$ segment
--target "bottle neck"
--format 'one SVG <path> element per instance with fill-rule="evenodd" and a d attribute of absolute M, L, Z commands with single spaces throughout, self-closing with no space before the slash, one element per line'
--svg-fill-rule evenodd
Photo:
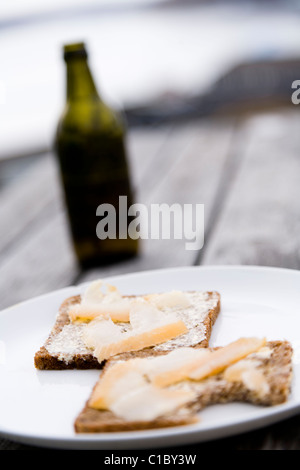
<path fill-rule="evenodd" d="M 74 102 L 88 99 L 92 101 L 99 100 L 99 96 L 92 76 L 89 68 L 87 62 L 86 58 L 78 57 L 67 60 L 67 102 Z"/>

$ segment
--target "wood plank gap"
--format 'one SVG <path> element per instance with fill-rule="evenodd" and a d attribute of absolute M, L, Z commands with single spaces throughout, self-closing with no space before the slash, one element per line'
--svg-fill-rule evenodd
<path fill-rule="evenodd" d="M 230 146 L 234 123 L 228 120 L 209 120 L 204 122 L 199 121 L 187 126 L 183 129 L 175 127 L 166 145 L 162 147 L 163 154 L 162 159 L 166 159 L 162 166 L 156 165 L 151 176 L 152 184 L 148 189 L 141 188 L 140 201 L 149 208 L 152 203 L 157 204 L 165 203 L 169 205 L 175 204 L 203 203 L 207 209 L 208 215 L 219 182 L 220 174 Z M 80 282 L 89 281 L 93 279 L 132 272 L 176 266 L 193 265 L 195 252 L 190 250 L 186 250 L 186 239 L 167 239 L 154 240 L 150 238 L 142 241 L 140 256 L 132 260 L 103 268 L 97 268 L 81 274 Z"/>
<path fill-rule="evenodd" d="M 215 228 L 226 202 L 232 188 L 233 183 L 238 174 L 243 157 L 243 153 L 242 149 L 244 145 L 245 137 L 243 131 L 244 119 L 237 119 L 235 121 L 227 156 L 224 162 L 220 178 L 218 187 L 215 194 L 214 200 L 211 207 L 210 212 L 204 233 L 204 245 L 197 253 L 193 265 L 200 265 L 210 242 L 211 236 Z"/>
<path fill-rule="evenodd" d="M 299 205 L 300 144 L 299 135 L 300 116 L 297 108 L 286 111 L 266 112 L 248 117 L 241 134 L 243 138 L 241 156 L 242 160 L 239 172 L 226 199 L 226 203 L 223 207 L 205 250 L 202 264 L 223 264 L 273 266 L 295 269 L 299 269 L 300 263 L 300 253 L 299 234 L 300 228 Z"/>

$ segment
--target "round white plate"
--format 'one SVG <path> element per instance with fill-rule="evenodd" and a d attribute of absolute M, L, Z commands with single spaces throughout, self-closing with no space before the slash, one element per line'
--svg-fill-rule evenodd
<path fill-rule="evenodd" d="M 99 371 L 37 371 L 34 366 L 33 357 L 48 335 L 53 325 L 56 313 L 62 301 L 68 296 L 82 292 L 83 286 L 66 288 L 19 304 L 0 312 L 0 435 L 22 443 L 47 447 L 67 449 L 132 449 L 162 447 L 189 444 L 223 437 L 258 428 L 298 413 L 300 409 L 300 271 L 277 268 L 225 266 L 176 268 L 143 272 L 108 278 L 125 294 L 141 294 L 175 289 L 190 290 L 217 290 L 221 293 L 222 305 L 221 312 L 214 326 L 210 346 L 224 345 L 242 336 L 264 336 L 270 340 L 289 339 L 294 349 L 294 375 L 291 394 L 287 403 L 267 408 L 237 403 L 211 406 L 201 412 L 199 424 L 166 429 L 119 433 L 108 433 L 81 435 L 74 432 L 73 423 L 89 395 L 99 375 Z"/>

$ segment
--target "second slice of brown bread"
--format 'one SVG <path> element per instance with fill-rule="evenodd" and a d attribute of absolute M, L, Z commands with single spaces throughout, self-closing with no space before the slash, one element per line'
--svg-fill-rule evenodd
<path fill-rule="evenodd" d="M 197 413 L 203 408 L 213 404 L 233 402 L 251 403 L 262 406 L 271 406 L 281 404 L 287 400 L 290 392 L 292 376 L 292 347 L 288 341 L 269 341 L 266 346 L 270 349 L 271 354 L 265 357 L 255 353 L 250 355 L 246 361 L 255 361 L 265 378 L 268 385 L 268 392 L 262 394 L 256 389 L 248 386 L 241 381 L 230 382 L 225 379 L 223 372 L 217 374 L 200 381 L 185 381 L 178 385 L 196 391 L 196 400 L 175 412 L 160 417 L 152 421 L 126 421 L 117 416 L 111 410 L 98 410 L 90 407 L 87 402 L 75 420 L 74 425 L 75 432 L 80 433 L 115 432 L 151 429 L 191 424 L 198 420 Z M 105 367 L 110 367 L 114 361 L 109 361 Z"/>

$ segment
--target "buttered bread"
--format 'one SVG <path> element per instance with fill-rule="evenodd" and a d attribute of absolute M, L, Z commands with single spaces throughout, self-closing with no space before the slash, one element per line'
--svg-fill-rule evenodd
<path fill-rule="evenodd" d="M 34 360 L 36 368 L 41 369 L 101 369 L 106 361 L 117 356 L 124 359 L 164 354 L 179 347 L 189 347 L 198 348 L 208 347 L 212 327 L 220 311 L 220 293 L 197 291 L 190 292 L 174 291 L 136 296 L 121 295 L 115 286 L 108 285 L 100 280 L 92 282 L 81 295 L 70 297 L 63 302 L 58 313 L 52 330 L 44 344 L 36 354 Z"/>

